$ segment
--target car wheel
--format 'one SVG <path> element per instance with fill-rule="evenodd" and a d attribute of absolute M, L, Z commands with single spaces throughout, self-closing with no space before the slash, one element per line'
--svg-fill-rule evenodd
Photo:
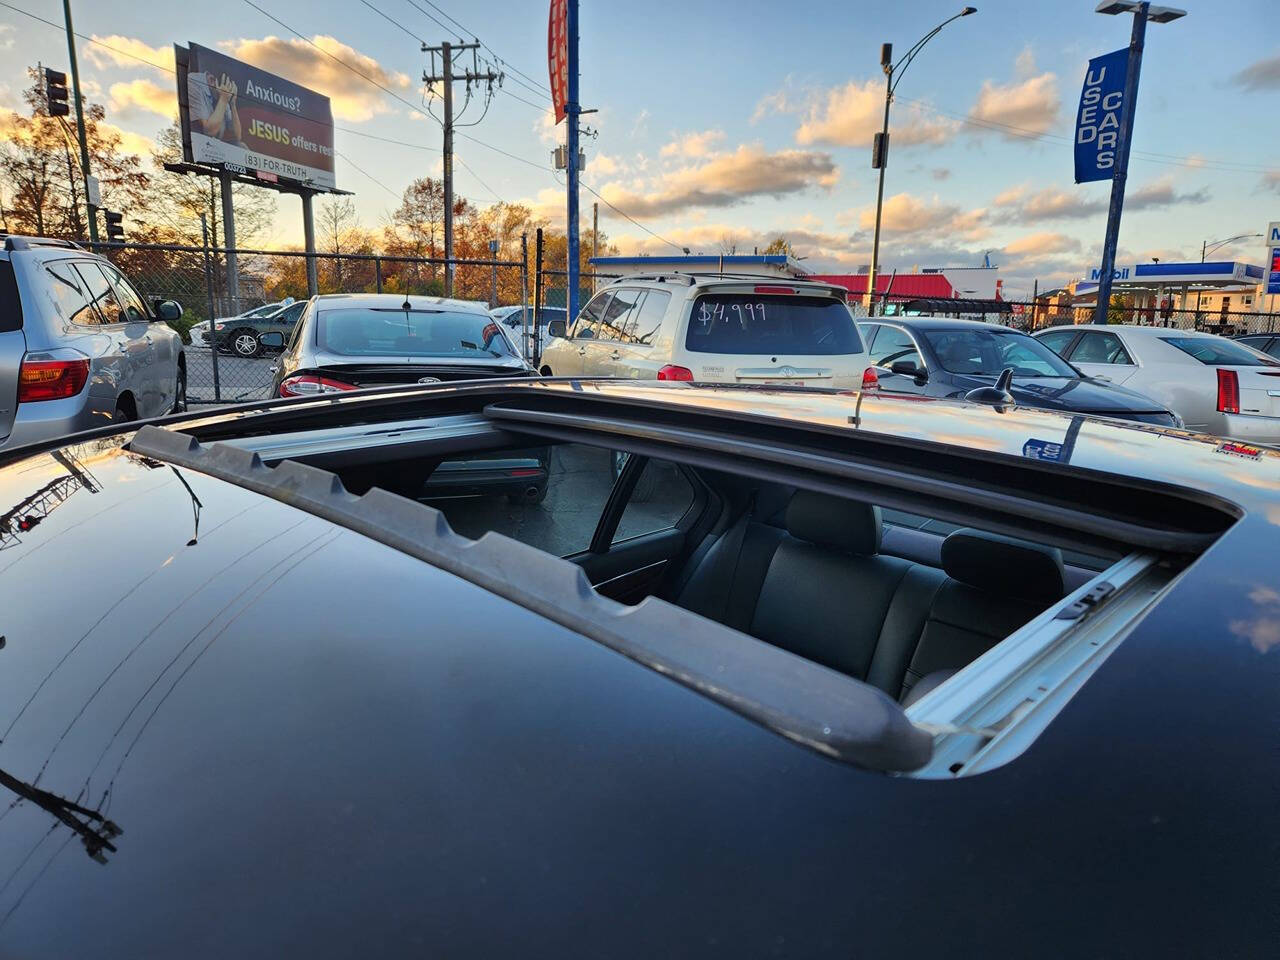
<path fill-rule="evenodd" d="M 175 414 L 187 411 L 187 382 L 186 371 L 183 366 L 179 366 L 177 372 L 174 403 L 171 412 Z"/>
<path fill-rule="evenodd" d="M 130 422 L 136 418 L 136 412 L 133 408 L 132 404 L 126 399 L 123 398 L 117 401 L 112 421 L 114 423 L 126 423 Z"/>
<path fill-rule="evenodd" d="M 235 332 L 231 338 L 232 349 L 235 355 L 244 358 L 252 358 L 259 355 L 262 348 L 257 335 L 253 330 L 242 329 Z"/>

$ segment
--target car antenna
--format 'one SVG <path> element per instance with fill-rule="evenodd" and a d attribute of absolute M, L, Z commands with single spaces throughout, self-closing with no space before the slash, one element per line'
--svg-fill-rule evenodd
<path fill-rule="evenodd" d="M 1009 391 L 1014 371 L 1014 367 L 1006 367 L 999 376 L 994 386 L 984 386 L 971 390 L 964 395 L 965 401 L 991 405 L 999 408 L 1016 406 L 1016 400 Z"/>

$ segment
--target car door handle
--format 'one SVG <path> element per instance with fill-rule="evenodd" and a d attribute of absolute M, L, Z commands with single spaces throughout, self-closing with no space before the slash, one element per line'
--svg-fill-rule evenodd
<path fill-rule="evenodd" d="M 610 358 L 612 360 L 618 360 L 621 358 L 619 353 L 616 349 L 611 353 Z"/>
<path fill-rule="evenodd" d="M 584 356 L 586 355 L 586 351 L 585 347 L 581 347 L 577 350 L 580 356 Z"/>

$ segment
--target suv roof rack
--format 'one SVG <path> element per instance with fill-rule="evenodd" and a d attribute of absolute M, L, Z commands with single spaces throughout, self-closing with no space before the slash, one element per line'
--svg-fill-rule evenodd
<path fill-rule="evenodd" d="M 801 277 L 789 277 L 776 275 L 707 271 L 673 271 L 653 274 L 633 274 L 616 277 L 609 281 L 610 285 L 627 282 L 642 281 L 666 282 L 680 280 L 692 287 L 705 280 L 742 280 L 756 282 L 787 284 L 791 283 L 806 284 L 844 290 L 838 284 Z"/>
<path fill-rule="evenodd" d="M 0 232 L 0 236 L 4 236 L 4 249 L 9 252 L 27 250 L 37 247 L 56 247 L 81 250 L 85 249 L 76 242 L 64 239 L 7 234 Z"/>
<path fill-rule="evenodd" d="M 633 274 L 614 277 L 607 285 L 613 285 L 626 282 L 643 281 L 663 282 L 684 281 L 691 287 L 697 282 L 692 274 L 675 271 L 667 273 L 639 274 Z"/>

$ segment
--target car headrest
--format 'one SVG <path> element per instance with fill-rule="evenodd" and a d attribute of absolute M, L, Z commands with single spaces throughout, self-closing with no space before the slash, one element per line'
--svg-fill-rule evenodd
<path fill-rule="evenodd" d="M 792 497 L 786 511 L 786 528 L 793 537 L 848 553 L 863 555 L 875 555 L 879 550 L 881 539 L 881 517 L 879 507 L 865 503 L 799 489 Z"/>
<path fill-rule="evenodd" d="M 941 563 L 946 574 L 953 579 L 975 588 L 999 595 L 1049 601 L 1061 599 L 1065 592 L 1065 575 L 1062 554 L 1057 548 L 1046 547 L 974 529 L 962 528 L 945 537 L 941 549 Z"/>

